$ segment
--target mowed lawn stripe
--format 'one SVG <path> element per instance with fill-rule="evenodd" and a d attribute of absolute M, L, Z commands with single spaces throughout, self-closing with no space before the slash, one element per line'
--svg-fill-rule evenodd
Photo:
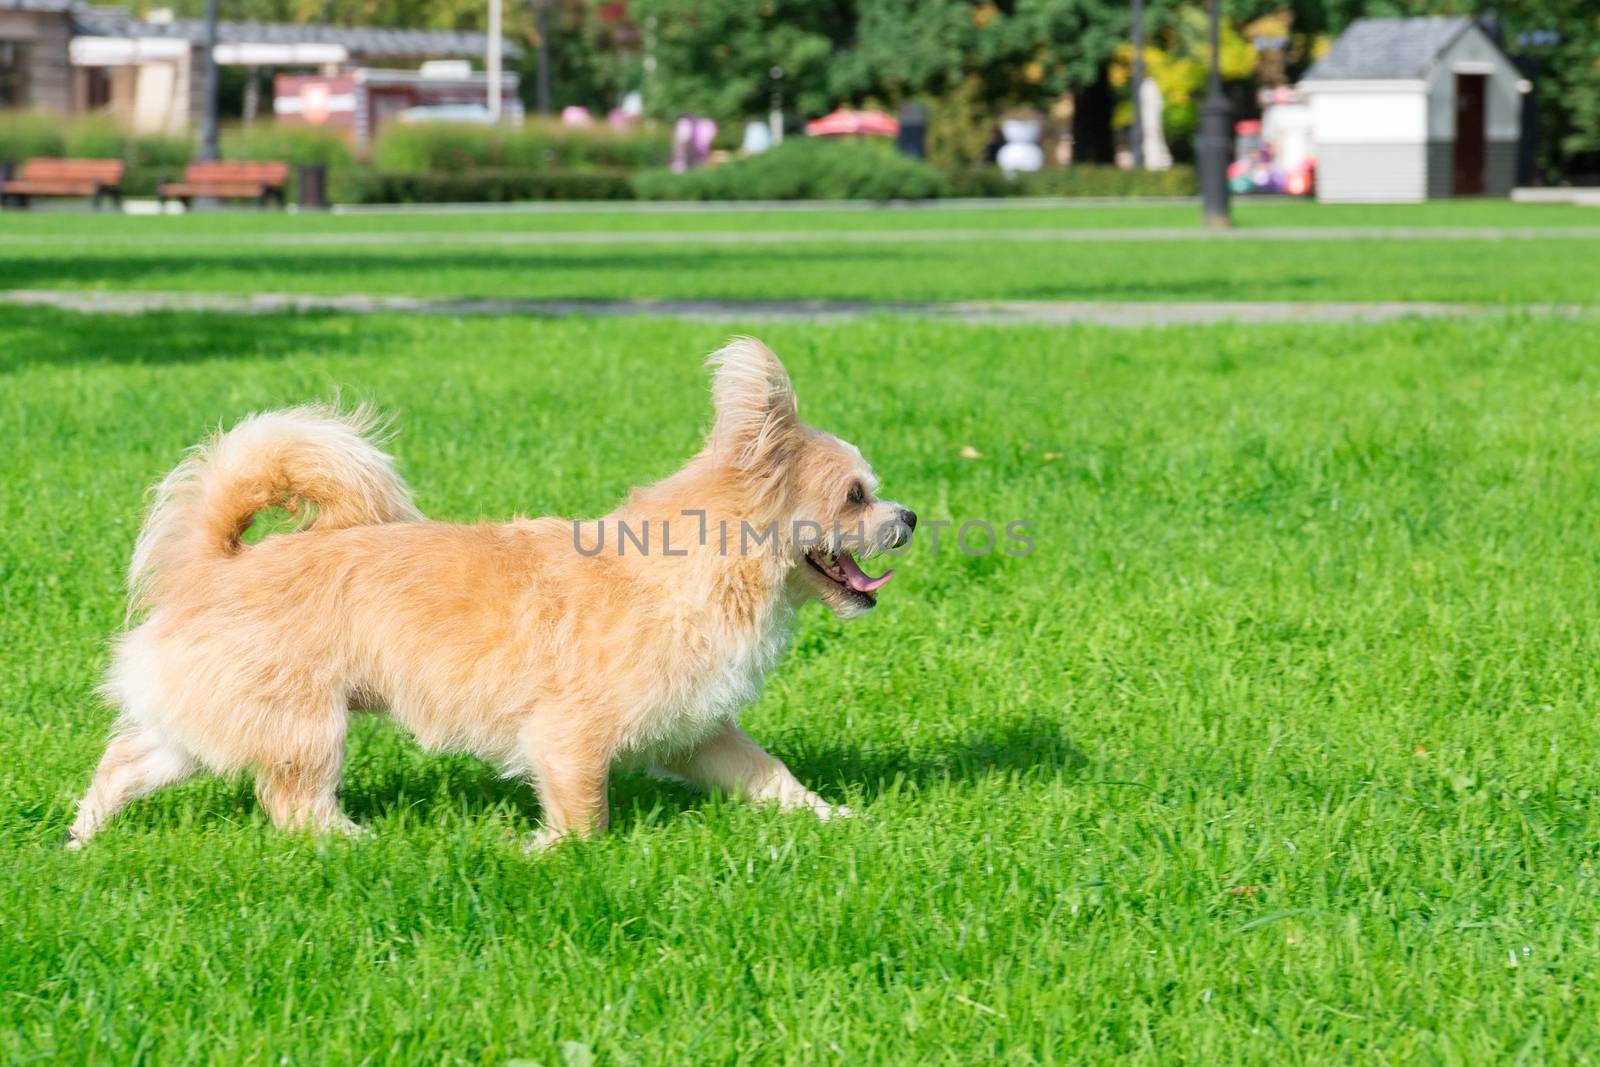
<path fill-rule="evenodd" d="M 907 232 L 972 229 L 1186 228 L 1203 232 L 1198 200 L 1178 204 L 1137 199 L 1065 198 L 880 204 L 809 201 L 780 204 L 537 202 L 508 205 L 351 205 L 349 214 L 236 210 L 169 216 L 123 216 L 72 209 L 0 213 L 0 243 L 24 235 L 66 239 L 125 236 L 155 240 L 181 235 L 380 234 L 398 230 L 458 234 L 662 231 L 817 231 L 902 230 Z M 1345 228 L 1583 228 L 1597 225 L 1593 208 L 1561 204 L 1517 204 L 1502 200 L 1446 200 L 1413 205 L 1343 205 L 1242 197 L 1233 199 L 1233 222 L 1240 229 L 1296 227 Z"/>
<path fill-rule="evenodd" d="M 364 293 L 434 298 L 819 299 L 863 300 L 1428 301 L 1485 304 L 1592 304 L 1600 300 L 1600 238 L 1284 240 L 1078 240 L 1005 242 L 990 240 L 850 240 L 666 242 L 555 244 L 356 241 L 331 247 L 268 243 L 244 235 L 189 244 L 65 243 L 12 245 L 0 259 L 0 289 L 121 289 L 231 292 Z"/>
<path fill-rule="evenodd" d="M 334 294 L 177 292 L 139 290 L 0 290 L 0 302 L 26 307 L 56 308 L 84 313 L 123 315 L 168 311 L 254 315 L 293 312 L 369 315 L 396 313 L 445 316 L 612 317 L 670 318 L 706 322 L 838 322 L 880 317 L 955 321 L 968 324 L 1079 324 L 1139 328 L 1224 323 L 1372 323 L 1403 319 L 1458 319 L 1550 316 L 1583 320 L 1600 313 L 1598 305 L 1501 305 L 1425 302 L 1239 301 L 914 301 L 745 299 L 427 298 L 351 293 Z"/>

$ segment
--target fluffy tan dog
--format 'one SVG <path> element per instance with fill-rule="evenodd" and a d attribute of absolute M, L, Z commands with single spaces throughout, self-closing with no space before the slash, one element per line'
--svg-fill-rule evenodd
<path fill-rule="evenodd" d="M 792 386 L 779 360 L 755 339 L 737 339 L 711 357 L 715 420 L 703 450 L 675 475 L 639 490 L 606 518 L 580 525 L 550 518 L 471 526 L 422 521 L 400 476 L 370 437 L 371 417 L 304 408 L 254 415 L 193 451 L 160 485 L 130 565 L 130 615 L 144 620 L 119 638 L 104 691 L 121 716 L 68 836 L 79 848 L 129 801 L 200 772 L 255 771 L 258 798 L 277 826 L 354 833 L 336 800 L 351 710 L 385 710 L 430 750 L 468 752 L 536 784 L 546 821 L 531 846 L 605 828 L 609 770 L 631 761 L 692 783 L 828 817 L 839 813 L 739 730 L 734 720 L 781 653 L 795 608 L 814 596 L 843 618 L 863 613 L 889 575 L 869 579 L 853 557 L 906 544 L 916 516 L 876 495 L 877 481 L 855 447 L 799 422 Z M 276 504 L 315 515 L 309 528 L 246 545 L 240 539 L 258 512 Z"/>

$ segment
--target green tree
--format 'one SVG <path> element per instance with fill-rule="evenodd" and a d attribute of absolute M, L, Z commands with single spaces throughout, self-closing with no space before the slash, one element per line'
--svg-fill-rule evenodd
<path fill-rule="evenodd" d="M 971 76 L 981 80 L 984 98 L 998 109 L 1016 106 L 1042 107 L 1065 91 L 1092 83 L 1101 76 L 1116 47 L 1126 39 L 1129 7 L 1120 0 L 1018 0 L 1005 4 L 967 0 L 858 0 L 856 29 L 851 45 L 832 61 L 829 84 L 835 96 L 844 99 L 878 99 L 893 102 L 916 96 L 949 94 Z"/>
<path fill-rule="evenodd" d="M 643 36 L 646 105 L 652 113 L 668 118 L 688 113 L 704 114 L 724 122 L 767 112 L 774 92 L 781 93 L 786 111 L 815 116 L 827 110 L 833 101 L 828 82 L 828 66 L 854 29 L 855 5 L 845 0 L 632 0 L 628 14 Z"/>
<path fill-rule="evenodd" d="M 620 14 L 622 5 L 603 5 L 590 0 L 514 0 L 529 16 L 508 22 L 511 33 L 525 48 L 516 68 L 521 78 L 521 94 L 531 113 L 535 103 L 538 66 L 536 6 L 542 2 L 548 4 L 548 14 L 551 102 L 554 112 L 572 104 L 603 112 L 618 104 L 628 91 L 640 88 L 642 82 L 641 39 L 637 27 L 612 13 Z"/>
<path fill-rule="evenodd" d="M 658 116 L 705 113 L 725 123 L 764 114 L 778 91 L 787 114 L 812 117 L 845 102 L 890 106 L 920 98 L 965 127 L 949 142 L 980 145 L 995 116 L 1011 107 L 1043 108 L 1069 90 L 1077 96 L 1080 157 L 1100 158 L 1109 152 L 1111 114 L 1117 91 L 1108 77 L 1113 56 L 1129 40 L 1128 0 L 628 0 L 625 22 L 603 20 L 599 0 L 550 0 L 553 102 L 608 108 L 629 88 L 643 89 L 647 107 Z M 1556 177 L 1571 169 L 1575 156 L 1600 153 L 1600 8 L 1595 0 L 1498 0 L 1508 52 L 1537 55 L 1542 165 Z M 224 18 L 482 30 L 485 0 L 221 0 Z M 1223 15 L 1235 26 L 1287 9 L 1294 29 L 1287 73 L 1297 76 L 1312 59 L 1311 41 L 1336 35 L 1357 17 L 1478 13 L 1481 0 L 1222 0 Z M 1195 55 L 1192 39 L 1204 22 L 1205 0 L 1148 0 L 1147 30 L 1175 54 Z M 528 101 L 534 86 L 534 18 L 530 0 L 506 0 L 506 34 L 528 48 L 519 65 Z M 181 14 L 199 17 L 205 0 L 175 0 Z M 1556 42 L 1537 45 L 1518 43 L 1535 31 L 1555 33 Z"/>
<path fill-rule="evenodd" d="M 1084 138 L 1096 159 L 1110 155 L 1110 91 L 1107 79 L 1108 62 L 1128 33 L 1129 8 L 1120 0 L 1012 0 L 1004 3 L 967 0 L 857 0 L 858 26 L 852 41 L 831 63 L 829 84 L 835 98 L 894 106 L 907 99 L 922 99 L 930 105 L 930 151 L 943 162 L 971 161 L 979 154 L 1000 114 L 1013 108 L 1045 110 L 1065 92 L 1082 91 L 1087 105 L 1080 112 L 1080 126 L 1094 127 Z"/>

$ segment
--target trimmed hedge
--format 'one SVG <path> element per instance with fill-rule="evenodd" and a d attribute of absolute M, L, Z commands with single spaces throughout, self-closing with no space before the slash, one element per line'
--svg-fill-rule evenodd
<path fill-rule="evenodd" d="M 609 126 L 567 127 L 550 120 L 531 120 L 518 127 L 438 123 L 407 125 L 393 122 L 382 129 L 373 146 L 372 161 L 378 171 L 392 173 L 417 173 L 467 170 L 629 170 L 662 165 L 668 158 L 671 143 L 665 131 L 649 125 L 619 130 Z"/>
<path fill-rule="evenodd" d="M 634 187 L 641 200 L 787 200 L 816 199 L 919 200 L 947 195 L 947 183 L 938 169 L 899 154 L 888 143 L 807 138 L 794 138 L 766 152 L 740 160 L 680 173 L 663 170 L 641 172 L 634 177 Z"/>
<path fill-rule="evenodd" d="M 1055 196 L 1078 197 L 1192 196 L 1198 192 L 1197 176 L 1191 166 L 1176 166 L 1166 171 L 1136 171 L 1105 164 L 1078 164 L 1070 167 L 1050 169 L 1009 177 L 996 167 L 962 168 L 949 171 L 946 176 L 949 195 L 959 197 Z"/>
<path fill-rule="evenodd" d="M 43 111 L 0 111 L 0 162 L 19 164 L 33 157 L 56 157 L 64 154 L 64 140 L 59 118 Z"/>
<path fill-rule="evenodd" d="M 927 199 L 939 197 L 1076 196 L 1125 197 L 1194 195 L 1198 188 L 1192 166 L 1161 172 L 1137 172 L 1088 163 L 1009 178 L 993 166 L 943 171 L 897 154 L 888 142 L 794 138 L 763 154 L 679 174 L 658 168 L 668 154 L 668 136 L 656 126 L 617 131 L 609 126 L 571 128 L 536 119 L 516 128 L 439 123 L 387 126 L 377 140 L 374 167 L 356 166 L 348 144 L 337 134 L 321 128 L 264 123 L 222 131 L 222 158 L 322 164 L 329 168 L 330 198 L 335 202 L 380 203 L 501 202 L 520 200 L 664 200 Z M 123 190 L 130 195 L 153 195 L 158 180 L 179 178 L 194 149 L 192 136 L 131 135 L 105 115 L 65 122 L 43 111 L 0 111 L 0 162 L 19 163 L 38 156 L 121 158 L 128 164 Z M 295 196 L 293 166 L 289 198 Z"/>
<path fill-rule="evenodd" d="M 376 171 L 358 171 L 351 175 L 345 188 L 347 202 L 378 204 L 499 202 L 534 200 L 631 200 L 635 193 L 626 174 L 619 171 L 568 172 L 541 170 L 471 169 L 452 173 L 388 173 Z"/>
<path fill-rule="evenodd" d="M 122 190 L 124 197 L 155 197 L 158 184 L 163 182 L 180 180 L 182 176 L 183 163 L 172 165 L 128 165 L 123 172 Z"/>
<path fill-rule="evenodd" d="M 228 127 L 222 131 L 219 146 L 221 158 L 225 160 L 279 161 L 290 164 L 290 174 L 285 194 L 290 203 L 296 202 L 298 194 L 299 165 L 322 165 L 328 168 L 328 192 L 331 203 L 350 199 L 355 156 L 345 138 L 337 132 L 323 127 L 260 122 L 249 126 Z"/>
<path fill-rule="evenodd" d="M 1025 176 L 1021 185 L 1028 196 L 1101 197 L 1188 196 L 1198 193 L 1197 176 L 1191 166 L 1177 166 L 1165 171 L 1148 171 L 1126 170 L 1110 165 L 1077 165 L 1072 167 L 1044 170 Z"/>
<path fill-rule="evenodd" d="M 126 162 L 123 189 L 126 196 L 153 196 L 161 180 L 179 180 L 187 163 L 192 160 L 196 146 L 193 135 L 131 134 L 108 115 L 89 116 L 66 122 L 46 112 L 0 112 L 0 161 L 18 163 L 37 157 L 114 158 Z M 292 164 L 289 195 L 293 199 L 297 164 L 314 163 L 329 166 L 334 198 L 338 199 L 354 160 L 345 139 L 333 131 L 305 126 L 281 126 L 266 122 L 247 127 L 231 127 L 222 131 L 219 146 L 223 160 L 279 160 Z"/>
<path fill-rule="evenodd" d="M 221 132 L 219 147 L 223 160 L 282 161 L 292 165 L 317 164 L 328 166 L 332 170 L 351 167 L 354 158 L 348 143 L 339 133 L 326 128 L 308 125 L 283 125 L 268 122 L 247 126 L 230 127 Z"/>
<path fill-rule="evenodd" d="M 996 168 L 964 169 L 946 175 L 877 147 L 824 142 L 828 148 L 798 152 L 785 147 L 748 159 L 678 174 L 659 170 L 628 174 L 622 170 L 586 171 L 471 167 L 448 173 L 397 173 L 357 168 L 341 185 L 337 199 L 357 203 L 400 203 L 505 202 L 524 200 L 579 200 L 926 199 L 936 195 L 972 197 L 1047 196 L 1181 196 L 1195 193 L 1193 169 L 1137 173 L 1106 166 L 1085 165 L 1008 178 Z"/>
<path fill-rule="evenodd" d="M 57 116 L 44 112 L 12 111 L 0 113 L 0 161 L 18 163 L 38 157 L 106 158 L 121 159 L 131 167 L 183 165 L 192 156 L 192 138 L 146 134 L 129 134 L 108 116 L 92 116 L 64 122 Z"/>

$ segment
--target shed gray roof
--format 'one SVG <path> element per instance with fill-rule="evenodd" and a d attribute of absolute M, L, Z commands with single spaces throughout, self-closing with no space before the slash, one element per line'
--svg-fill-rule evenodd
<path fill-rule="evenodd" d="M 331 44 L 343 46 L 352 56 L 373 56 L 403 58 L 480 57 L 485 53 L 488 35 L 476 32 L 233 21 L 218 22 L 218 43 Z M 196 46 L 204 42 L 205 26 L 201 20 L 179 19 L 162 22 L 147 22 L 134 18 L 123 8 L 76 6 L 72 10 L 77 34 L 93 36 L 167 38 L 185 40 Z M 522 51 L 515 43 L 502 38 L 503 54 L 508 58 L 517 58 Z M 20 0 L 24 3 L 49 2 L 53 0 Z"/>
<path fill-rule="evenodd" d="M 1413 18 L 1361 18 L 1353 22 L 1335 42 L 1331 50 L 1313 65 L 1301 80 L 1408 80 L 1425 78 L 1439 55 L 1474 24 L 1468 17 L 1417 17 Z"/>

